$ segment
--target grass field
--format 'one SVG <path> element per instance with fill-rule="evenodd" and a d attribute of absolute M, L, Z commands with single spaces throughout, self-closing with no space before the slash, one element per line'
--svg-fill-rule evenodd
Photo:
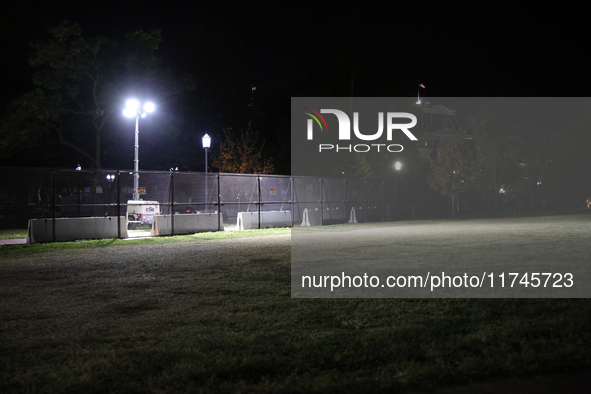
<path fill-rule="evenodd" d="M 0 229 L 0 240 L 26 238 L 28 230 L 26 229 Z"/>
<path fill-rule="evenodd" d="M 0 247 L 0 393 L 23 392 L 110 392 L 133 393 L 160 392 L 391 392 L 447 386 L 451 384 L 513 376 L 579 371 L 591 367 L 591 302 L 587 299 L 294 299 L 290 297 L 290 229 L 275 229 L 255 231 L 213 233 L 190 236 L 134 240 L 111 240 Z M 399 223 L 395 226 L 421 227 L 424 231 L 443 222 Z"/>
<path fill-rule="evenodd" d="M 509 298 L 519 297 L 538 298 L 553 297 L 574 298 L 591 298 L 591 271 L 588 266 L 591 261 L 591 213 L 570 215 L 518 217 L 461 220 L 416 221 L 410 222 L 343 224 L 339 225 L 298 228 L 291 233 L 293 296 L 356 297 L 418 297 Z M 428 272 L 439 281 L 443 271 L 448 276 L 460 277 L 466 274 L 479 282 L 484 275 L 485 286 L 420 288 L 394 286 L 390 287 L 384 285 L 388 276 L 421 276 L 426 279 Z M 382 285 L 334 288 L 302 286 L 301 279 L 304 275 L 317 278 L 334 277 L 337 285 L 342 273 L 359 277 L 365 274 L 379 278 Z M 546 273 L 542 285 L 530 286 L 531 273 Z M 509 273 L 520 274 L 514 284 Z M 505 276 L 504 288 L 501 285 L 500 274 Z"/>

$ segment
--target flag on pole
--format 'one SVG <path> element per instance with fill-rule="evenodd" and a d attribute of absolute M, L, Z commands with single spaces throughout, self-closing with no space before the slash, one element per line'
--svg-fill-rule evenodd
<path fill-rule="evenodd" d="M 256 90 L 256 87 L 252 86 L 252 89 L 253 91 Z"/>
<path fill-rule="evenodd" d="M 417 89 L 417 100 L 416 104 L 420 106 L 421 105 L 420 94 L 420 88 L 426 89 L 425 88 L 425 86 L 419 81 L 418 81 L 419 83 Z"/>

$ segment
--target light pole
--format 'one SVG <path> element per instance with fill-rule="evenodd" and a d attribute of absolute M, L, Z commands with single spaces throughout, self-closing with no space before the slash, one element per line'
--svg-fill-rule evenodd
<path fill-rule="evenodd" d="M 155 108 L 154 104 L 150 102 L 145 103 L 142 110 L 139 101 L 132 99 L 126 101 L 126 107 L 122 113 L 127 117 L 136 118 L 135 127 L 134 161 L 134 185 L 133 200 L 138 202 L 139 198 L 138 187 L 139 189 L 139 119 L 140 117 L 144 118 L 147 114 L 153 112 Z"/>
<path fill-rule="evenodd" d="M 401 169 L 402 165 L 398 160 L 394 165 L 395 170 L 395 174 L 396 200 L 396 206 L 395 204 L 396 210 L 396 217 L 399 218 L 400 204 L 400 192 L 399 179 L 399 175 L 398 175 Z"/>
<path fill-rule="evenodd" d="M 211 145 L 211 137 L 207 134 L 205 134 L 202 138 L 202 145 L 205 150 L 205 172 L 207 175 L 208 171 L 208 151 Z"/>
<path fill-rule="evenodd" d="M 208 189 L 208 179 L 207 175 L 208 173 L 208 151 L 211 145 L 211 137 L 206 133 L 202 138 L 202 146 L 205 150 L 205 204 L 206 202 L 205 208 L 205 212 L 207 212 Z"/>

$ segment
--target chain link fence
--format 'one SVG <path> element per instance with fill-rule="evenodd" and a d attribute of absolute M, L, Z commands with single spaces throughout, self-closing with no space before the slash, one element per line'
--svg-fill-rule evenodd
<path fill-rule="evenodd" d="M 215 219 L 217 223 L 209 230 L 239 229 L 299 226 L 305 218 L 305 210 L 315 225 L 346 223 L 353 218 L 352 211 L 357 222 L 374 222 L 435 217 L 441 215 L 442 201 L 427 185 L 388 181 L 368 181 L 356 179 L 301 177 L 266 175 L 139 171 L 139 201 L 133 201 L 134 172 L 128 171 L 59 170 L 23 168 L 0 168 L 0 227 L 6 229 L 27 228 L 30 219 L 44 220 L 48 223 L 63 218 L 111 218 L 123 223 L 123 229 L 154 231 L 154 223 L 159 218 L 161 222 L 166 218 L 171 235 L 197 231 L 180 227 L 181 220 L 206 215 Z M 55 224 L 51 238 L 55 240 Z M 123 237 L 119 229 L 117 236 Z"/>

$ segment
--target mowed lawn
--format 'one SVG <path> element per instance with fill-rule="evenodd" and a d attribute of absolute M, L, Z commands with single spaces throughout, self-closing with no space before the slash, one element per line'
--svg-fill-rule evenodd
<path fill-rule="evenodd" d="M 0 247 L 0 392 L 150 393 L 155 392 L 392 392 L 442 387 L 458 383 L 507 377 L 587 370 L 591 365 L 591 302 L 587 299 L 291 299 L 290 294 L 290 229 L 275 229 L 129 241 L 115 240 Z M 430 227 L 430 222 L 408 225 Z"/>
<path fill-rule="evenodd" d="M 465 298 L 559 298 L 591 298 L 591 211 L 579 214 L 547 216 L 513 217 L 465 220 L 453 220 L 344 224 L 330 226 L 302 227 L 292 230 L 292 290 L 295 297 L 337 297 L 400 298 L 417 297 L 438 298 L 442 297 Z M 407 277 L 417 275 L 424 279 L 425 287 L 404 286 L 385 286 L 388 275 Z M 343 286 L 338 287 L 344 275 L 359 279 L 356 286 L 343 280 Z M 363 274 L 380 280 L 371 285 L 361 281 Z M 472 286 L 462 280 L 463 274 L 470 278 Z M 302 282 L 305 276 L 315 278 L 314 285 L 310 279 Z M 448 278 L 443 287 L 443 272 Z M 428 272 L 431 276 L 432 282 L 426 279 Z M 450 277 L 456 278 L 452 287 Z M 537 282 L 532 278 L 535 273 Z"/>

